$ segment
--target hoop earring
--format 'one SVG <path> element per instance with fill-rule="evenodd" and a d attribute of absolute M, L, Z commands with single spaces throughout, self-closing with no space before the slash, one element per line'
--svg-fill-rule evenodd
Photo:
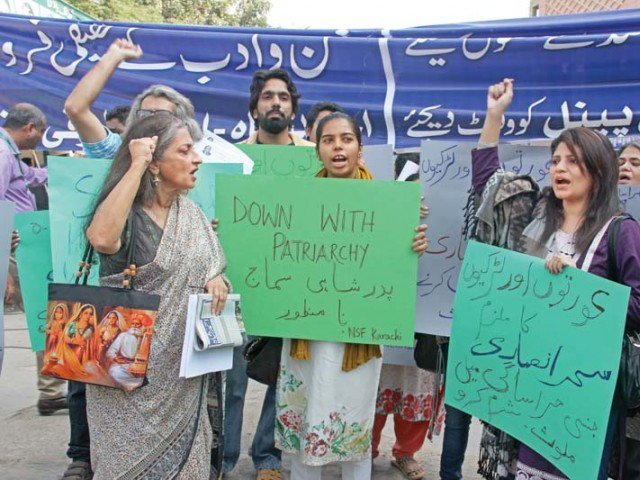
<path fill-rule="evenodd" d="M 151 181 L 154 187 L 156 187 L 161 183 L 161 179 L 158 174 L 152 174 L 152 178 Z"/>

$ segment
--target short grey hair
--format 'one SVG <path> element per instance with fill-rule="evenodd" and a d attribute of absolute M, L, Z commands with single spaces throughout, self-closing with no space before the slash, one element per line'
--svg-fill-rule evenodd
<path fill-rule="evenodd" d="M 144 99 L 150 96 L 164 98 L 175 105 L 173 115 L 187 124 L 187 127 L 192 138 L 196 142 L 200 140 L 203 136 L 200 128 L 197 122 L 187 122 L 195 118 L 195 110 L 191 101 L 185 96 L 169 86 L 156 84 L 151 86 L 146 89 L 135 98 L 132 104 L 130 112 L 126 122 L 125 129 L 128 129 L 137 119 L 138 112 Z"/>
<path fill-rule="evenodd" d="M 635 142 L 630 142 L 625 144 L 621 147 L 618 149 L 617 154 L 619 157 L 627 148 L 632 147 L 637 149 L 640 150 L 640 142 L 634 141 Z"/>
<path fill-rule="evenodd" d="M 28 124 L 32 124 L 37 128 L 42 128 L 46 127 L 46 117 L 42 111 L 37 107 L 28 103 L 19 103 L 14 105 L 8 113 L 3 126 L 7 129 L 19 129 Z"/>

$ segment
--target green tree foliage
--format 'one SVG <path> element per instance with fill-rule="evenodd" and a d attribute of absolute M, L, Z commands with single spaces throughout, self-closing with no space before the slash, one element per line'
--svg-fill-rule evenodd
<path fill-rule="evenodd" d="M 65 0 L 69 3 L 90 15 L 102 20 L 156 23 L 243 26 L 267 26 L 267 15 L 271 7 L 270 0 Z"/>

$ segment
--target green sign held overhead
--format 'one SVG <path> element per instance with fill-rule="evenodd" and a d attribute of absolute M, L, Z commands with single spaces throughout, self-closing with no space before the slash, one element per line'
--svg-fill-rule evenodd
<path fill-rule="evenodd" d="M 413 183 L 379 182 L 357 180 L 220 175 L 217 186 L 219 234 L 228 262 L 227 273 L 236 291 L 242 295 L 243 319 L 249 334 L 282 337 L 360 343 L 412 346 L 413 342 L 417 263 L 417 254 L 411 250 L 420 202 L 419 186 Z"/>
<path fill-rule="evenodd" d="M 446 403 L 488 422 L 524 443 L 550 461 L 570 478 L 589 480 L 597 478 L 619 365 L 630 288 L 574 268 L 566 268 L 558 275 L 549 274 L 541 259 L 475 242 L 469 242 L 457 285 L 447 371 Z"/>
<path fill-rule="evenodd" d="M 84 228 L 111 165 L 111 160 L 79 158 L 75 157 L 50 157 L 48 175 L 52 247 L 53 275 L 56 282 L 68 283 L 74 280 L 74 275 L 86 244 Z M 199 166 L 196 185 L 187 195 L 204 211 L 207 218 L 213 218 L 215 214 L 215 181 L 217 173 L 242 173 L 242 163 L 204 163 Z M 89 284 L 97 284 L 98 268 L 93 268 L 89 280 Z"/>
<path fill-rule="evenodd" d="M 16 251 L 16 258 L 31 347 L 33 351 L 43 350 L 45 345 L 45 335 L 48 285 L 52 280 L 52 264 L 50 242 L 49 211 L 36 211 L 16 214 L 14 227 L 20 235 L 20 242 Z"/>
<path fill-rule="evenodd" d="M 313 177 L 322 168 L 322 164 L 318 159 L 314 147 L 308 146 L 266 145 L 254 144 L 240 144 L 235 145 L 254 161 L 253 175 L 269 175 L 287 177 L 291 176 L 300 177 Z"/>

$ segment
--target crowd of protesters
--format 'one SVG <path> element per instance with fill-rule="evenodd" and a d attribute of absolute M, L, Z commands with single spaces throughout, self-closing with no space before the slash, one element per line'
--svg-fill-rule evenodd
<path fill-rule="evenodd" d="M 231 287 L 224 274 L 226 259 L 211 222 L 193 202 L 180 194 L 193 188 L 200 159 L 195 146 L 202 136 L 191 100 L 169 86 L 151 85 L 126 106 L 116 106 L 101 120 L 91 107 L 120 63 L 141 57 L 140 46 L 118 39 L 77 85 L 65 103 L 65 111 L 79 135 L 85 157 L 114 159 L 86 228 L 86 237 L 100 256 L 100 284 L 110 286 L 120 284 L 129 249 L 137 253 L 137 267 L 157 272 L 153 278 L 142 276 L 136 288 L 162 295 L 149 363 L 148 385 L 131 392 L 77 382 L 66 382 L 39 374 L 39 413 L 44 416 L 68 407 L 70 420 L 69 463 L 64 480 L 151 478 L 216 479 L 234 470 L 239 458 L 248 375 L 242 346 L 234 349 L 232 369 L 222 374 L 180 379 L 178 373 L 189 294 L 197 287 L 211 294 L 221 309 Z M 381 433 L 388 416 L 392 415 L 395 435 L 392 464 L 409 480 L 425 478 L 425 467 L 415 457 L 427 438 L 444 430 L 439 479 L 461 479 L 472 416 L 444 403 L 444 371 L 420 369 L 416 366 L 383 365 L 381 346 L 284 338 L 277 384 L 267 387 L 257 427 L 253 433 L 250 454 L 258 480 L 282 479 L 282 455 L 289 455 L 293 480 L 320 479 L 324 465 L 339 463 L 344 480 L 370 479 L 373 459 L 379 455 Z M 550 187 L 540 190 L 528 176 L 521 192 L 509 192 L 515 208 L 525 221 L 515 222 L 496 213 L 494 241 L 474 231 L 476 239 L 543 258 L 549 271 L 556 274 L 568 266 L 581 267 L 592 242 L 611 218 L 621 213 L 617 184 L 640 185 L 640 145 L 630 144 L 616 154 L 608 138 L 581 126 L 566 130 L 551 144 Z M 314 146 L 322 166 L 315 177 L 372 180 L 363 155 L 361 130 L 353 118 L 330 99 L 314 105 L 306 115 L 305 140 L 290 130 L 299 110 L 300 93 L 287 71 L 279 69 L 254 73 L 247 103 L 256 128 L 246 144 Z M 33 104 L 15 104 L 0 131 L 0 199 L 13 201 L 19 213 L 37 209 L 31 189 L 47 182 L 47 170 L 24 164 L 19 151 L 36 148 L 46 127 L 46 116 Z M 514 80 L 506 79 L 488 88 L 485 123 L 472 159 L 472 183 L 478 203 L 493 212 L 505 207 L 487 204 L 497 195 L 482 195 L 485 189 L 499 190 L 506 183 L 497 152 L 503 115 L 514 97 Z M 486 423 L 480 447 L 485 453 L 479 471 L 486 479 L 553 480 L 567 477 L 532 449 Z M 598 479 L 607 479 L 612 448 L 625 436 L 613 434 L 616 426 L 627 424 L 623 452 L 613 469 L 624 479 L 640 478 L 640 425 L 636 416 L 612 404 Z M 633 218 L 622 221 L 616 251 L 618 281 L 631 287 L 626 329 L 636 331 L 640 325 L 640 227 Z M 587 271 L 609 279 L 606 235 L 601 237 Z M 416 259 L 429 248 L 424 224 L 405 234 Z M 448 339 L 438 338 L 428 344 L 446 356 Z M 5 299 L 11 301 L 17 288 L 15 275 L 10 275 Z M 396 167 L 398 175 L 404 161 L 418 161 L 410 155 L 399 155 Z M 145 235 L 130 235 L 132 227 Z M 428 209 L 415 205 L 425 217 Z M 14 234 L 13 249 L 20 241 Z"/>

